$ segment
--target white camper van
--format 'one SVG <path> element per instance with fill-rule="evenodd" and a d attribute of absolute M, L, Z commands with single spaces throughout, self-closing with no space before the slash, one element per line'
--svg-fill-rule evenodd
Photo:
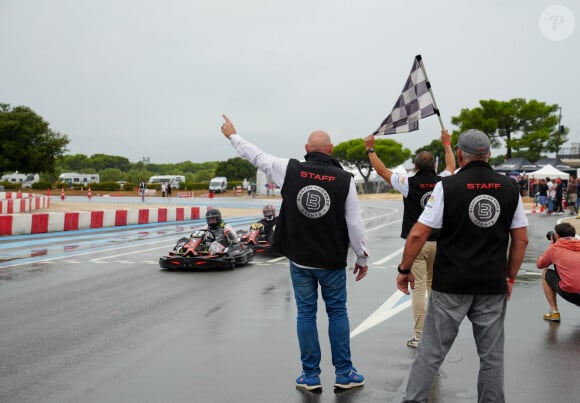
<path fill-rule="evenodd" d="M 172 188 L 175 189 L 179 189 L 181 183 L 185 183 L 186 180 L 184 175 L 156 175 L 151 177 L 150 177 L 148 181 L 149 184 L 162 183 L 170 183 Z"/>
<path fill-rule="evenodd" d="M 209 186 L 209 191 L 213 193 L 221 193 L 226 191 L 227 189 L 227 178 L 225 177 L 215 177 L 211 179 Z"/>
<path fill-rule="evenodd" d="M 99 174 L 83 174 L 72 172 L 67 173 L 63 173 L 59 176 L 58 180 L 67 184 L 67 186 L 71 187 L 74 185 L 81 185 L 86 186 L 91 183 L 99 183 L 100 179 Z"/>
<path fill-rule="evenodd" d="M 0 182 L 19 183 L 21 186 L 21 188 L 31 188 L 33 183 L 39 182 L 40 179 L 39 174 L 23 174 L 16 171 L 16 173 L 3 175 L 0 179 Z"/>

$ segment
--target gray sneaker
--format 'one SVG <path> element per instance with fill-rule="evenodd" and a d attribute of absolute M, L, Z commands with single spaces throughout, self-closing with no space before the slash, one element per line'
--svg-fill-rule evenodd
<path fill-rule="evenodd" d="M 417 348 L 419 343 L 419 339 L 417 339 L 414 335 L 412 338 L 407 341 L 407 346 L 411 348 Z"/>

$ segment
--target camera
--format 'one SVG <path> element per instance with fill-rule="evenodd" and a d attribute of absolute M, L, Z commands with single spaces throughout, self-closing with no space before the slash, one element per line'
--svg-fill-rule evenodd
<path fill-rule="evenodd" d="M 555 232 L 553 231 L 548 231 L 546 234 L 546 238 L 553 243 L 557 242 L 556 241 L 555 236 Z"/>

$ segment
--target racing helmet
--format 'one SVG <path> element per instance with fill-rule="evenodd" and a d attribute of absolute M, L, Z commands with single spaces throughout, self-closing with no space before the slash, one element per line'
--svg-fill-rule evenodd
<path fill-rule="evenodd" d="M 274 206 L 272 205 L 265 205 L 263 208 L 263 216 L 269 221 L 273 220 L 276 214 L 276 210 Z"/>
<path fill-rule="evenodd" d="M 222 221 L 221 213 L 219 210 L 215 209 L 211 209 L 206 212 L 206 220 L 207 224 L 210 229 L 217 229 L 220 225 Z"/>

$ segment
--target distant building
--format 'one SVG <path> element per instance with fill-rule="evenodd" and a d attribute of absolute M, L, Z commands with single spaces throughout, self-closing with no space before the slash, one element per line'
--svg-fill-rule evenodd
<path fill-rule="evenodd" d="M 572 143 L 571 147 L 567 148 L 562 148 L 558 151 L 557 156 L 563 163 L 567 164 L 572 167 L 576 168 L 580 168 L 580 143 Z"/>

